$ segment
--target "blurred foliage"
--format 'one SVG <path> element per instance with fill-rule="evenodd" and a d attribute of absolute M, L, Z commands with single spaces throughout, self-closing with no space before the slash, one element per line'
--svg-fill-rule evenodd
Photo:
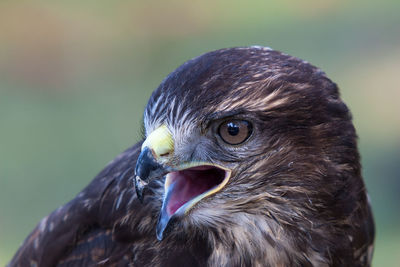
<path fill-rule="evenodd" d="M 302 58 L 322 68 L 341 88 L 343 98 L 352 110 L 359 137 L 365 181 L 371 197 L 377 225 L 377 239 L 374 260 L 374 266 L 397 266 L 400 261 L 400 215 L 398 206 L 400 202 L 400 109 L 397 102 L 400 96 L 399 80 L 400 60 L 400 2 L 393 0 L 374 1 L 362 0 L 246 1 L 231 0 L 213 1 L 120 1 L 18 1 L 2 0 L 0 7 L 0 265 L 4 265 L 12 256 L 19 244 L 41 218 L 73 197 L 116 155 L 140 139 L 140 123 L 142 111 L 150 94 L 170 71 L 188 59 L 208 51 L 225 47 L 255 45 L 268 46 Z"/>

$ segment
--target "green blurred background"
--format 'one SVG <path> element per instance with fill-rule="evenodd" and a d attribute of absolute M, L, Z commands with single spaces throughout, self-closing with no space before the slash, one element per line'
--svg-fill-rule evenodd
<path fill-rule="evenodd" d="M 150 94 L 167 74 L 186 60 L 211 50 L 225 47 L 255 45 L 269 46 L 304 59 L 323 69 L 341 88 L 342 96 L 353 112 L 355 125 L 358 131 L 365 181 L 371 197 L 377 226 L 377 233 L 374 266 L 399 266 L 400 258 L 400 104 L 400 1 L 394 0 L 377 1 L 369 0 L 238 1 L 234 0 L 212 1 L 99 1 L 11 1 L 1 0 L 0 5 L 0 266 L 6 264 L 25 237 L 42 217 L 72 198 L 115 156 L 138 140 L 142 111 Z"/>

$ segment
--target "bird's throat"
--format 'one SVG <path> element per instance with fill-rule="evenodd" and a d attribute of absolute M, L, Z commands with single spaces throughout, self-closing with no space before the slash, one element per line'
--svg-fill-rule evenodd
<path fill-rule="evenodd" d="M 231 171 L 215 165 L 200 165 L 167 174 L 165 184 L 165 193 L 162 207 L 157 227 L 157 239 L 162 240 L 167 229 L 171 223 L 180 217 L 185 215 L 194 205 L 204 198 L 213 194 L 221 190 L 229 180 Z"/>

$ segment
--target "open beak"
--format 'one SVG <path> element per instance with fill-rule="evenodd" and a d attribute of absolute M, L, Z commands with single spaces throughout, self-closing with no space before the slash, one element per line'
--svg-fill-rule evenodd
<path fill-rule="evenodd" d="M 188 213 L 194 205 L 204 198 L 214 194 L 222 189 L 228 183 L 232 171 L 222 166 L 207 162 L 187 162 L 175 164 L 171 164 L 171 159 L 174 152 L 174 144 L 172 136 L 167 127 L 164 125 L 151 133 L 142 145 L 142 151 L 138 158 L 135 170 L 136 174 L 135 181 L 135 187 L 138 198 L 142 201 L 148 184 L 152 179 L 159 179 L 165 176 L 165 182 L 164 186 L 165 192 L 161 210 L 157 226 L 157 237 L 160 241 L 164 238 L 170 227 L 178 218 Z"/>

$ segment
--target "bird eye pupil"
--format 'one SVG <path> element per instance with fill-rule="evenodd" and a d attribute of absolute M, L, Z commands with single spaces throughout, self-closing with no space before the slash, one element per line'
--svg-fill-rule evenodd
<path fill-rule="evenodd" d="M 239 126 L 235 124 L 232 122 L 231 122 L 227 124 L 227 128 L 228 132 L 231 136 L 235 136 L 239 134 Z"/>
<path fill-rule="evenodd" d="M 218 133 L 222 140 L 227 143 L 231 145 L 237 145 L 242 143 L 248 139 L 252 132 L 252 126 L 250 122 L 243 120 L 229 120 L 231 121 L 226 121 L 221 124 L 220 125 L 218 129 Z"/>

